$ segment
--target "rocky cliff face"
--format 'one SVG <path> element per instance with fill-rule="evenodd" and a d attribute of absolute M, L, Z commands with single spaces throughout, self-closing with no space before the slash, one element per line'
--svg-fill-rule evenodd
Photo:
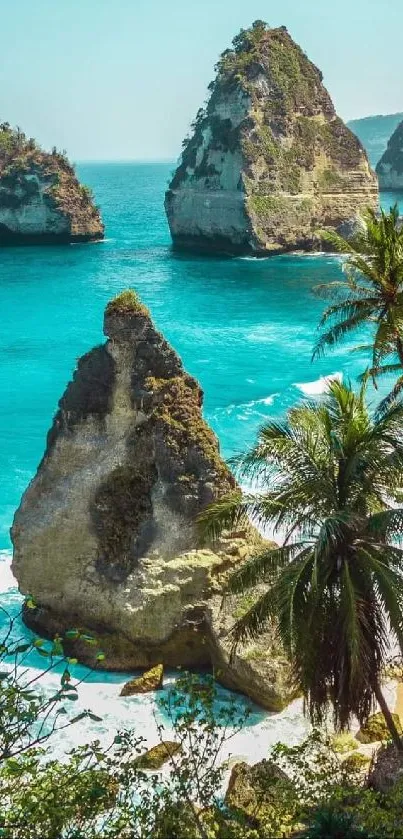
<path fill-rule="evenodd" d="M 80 359 L 73 380 L 65 391 L 48 437 L 46 453 L 16 513 L 12 531 L 14 549 L 13 570 L 22 592 L 33 594 L 39 608 L 27 610 L 26 619 L 36 629 L 49 635 L 79 626 L 97 634 L 106 658 L 106 668 L 127 670 L 159 664 L 205 667 L 226 657 L 216 617 L 210 618 L 209 605 L 222 589 L 222 575 L 249 554 L 257 535 L 225 540 L 213 550 L 199 548 L 194 523 L 196 515 L 205 505 L 235 487 L 234 479 L 220 457 L 217 440 L 201 416 L 202 393 L 196 381 L 185 373 L 179 357 L 154 327 L 146 308 L 128 291 L 107 306 L 104 325 L 107 342 Z M 270 708 L 282 707 L 289 697 L 282 668 L 278 680 L 276 666 L 271 681 Z M 248 692 L 244 674 L 225 681 Z M 90 647 L 75 650 L 83 660 L 92 654 Z M 267 690 L 261 702 L 267 705 Z M 226 672 L 232 667 L 225 659 Z"/>
<path fill-rule="evenodd" d="M 103 238 L 104 230 L 99 211 L 94 205 L 90 190 L 79 183 L 66 157 L 55 150 L 50 154 L 42 151 L 32 139 L 28 140 L 22 132 L 12 130 L 6 122 L 0 125 L 0 244 L 27 243 L 61 243 L 93 240 Z"/>
<path fill-rule="evenodd" d="M 385 151 L 389 140 L 391 136 L 403 118 L 403 113 L 399 113 L 384 115 L 376 115 L 348 121 L 347 125 L 351 130 L 359 139 L 366 151 L 371 165 L 374 169 Z"/>
<path fill-rule="evenodd" d="M 379 182 L 379 186 L 381 190 L 399 190 L 403 189 L 403 120 L 399 124 L 389 140 L 387 148 L 377 165 L 376 170 Z"/>
<path fill-rule="evenodd" d="M 243 31 L 233 40 L 233 49 L 225 51 L 218 62 L 216 79 L 210 86 L 211 94 L 207 107 L 198 112 L 191 138 L 185 141 L 182 157 L 166 195 L 165 205 L 173 241 L 179 246 L 216 250 L 265 254 L 299 248 L 310 249 L 319 244 L 318 229 L 337 228 L 354 218 L 361 209 L 377 204 L 377 183 L 361 143 L 336 114 L 330 97 L 322 83 L 322 74 L 310 61 L 284 28 L 271 29 L 258 20 L 250 30 Z"/>

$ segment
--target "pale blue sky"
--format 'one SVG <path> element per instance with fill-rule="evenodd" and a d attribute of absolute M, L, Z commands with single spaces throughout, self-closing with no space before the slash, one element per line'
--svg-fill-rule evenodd
<path fill-rule="evenodd" d="M 72 159 L 113 159 L 174 158 L 179 154 L 182 139 L 203 100 L 219 53 L 228 46 L 236 32 L 260 17 L 273 26 L 284 25 L 323 72 L 326 84 L 342 117 L 346 119 L 377 113 L 392 113 L 403 109 L 402 60 L 403 0 L 229 0 L 46 0 L 0 0 L 0 119 L 17 124 L 47 147 L 66 148 Z"/>

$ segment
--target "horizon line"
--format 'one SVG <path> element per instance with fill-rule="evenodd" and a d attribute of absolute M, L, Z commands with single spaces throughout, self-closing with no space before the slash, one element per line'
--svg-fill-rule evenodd
<path fill-rule="evenodd" d="M 77 164 L 84 163 L 136 163 L 140 164 L 155 163 L 172 163 L 177 164 L 177 159 L 169 157 L 170 158 L 77 158 L 72 160 Z"/>

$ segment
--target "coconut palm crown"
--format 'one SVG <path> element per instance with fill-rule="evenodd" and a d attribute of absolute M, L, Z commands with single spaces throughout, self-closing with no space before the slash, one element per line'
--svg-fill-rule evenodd
<path fill-rule="evenodd" d="M 347 280 L 318 286 L 316 290 L 322 296 L 335 298 L 335 302 L 326 309 L 319 324 L 322 334 L 316 344 L 313 355 L 318 356 L 360 327 L 371 325 L 373 329 L 373 343 L 368 347 L 358 349 L 371 349 L 372 359 L 370 372 L 374 380 L 385 374 L 398 374 L 389 402 L 403 390 L 403 227 L 400 222 L 398 208 L 396 204 L 388 213 L 382 210 L 379 215 L 370 209 L 364 213 L 359 231 L 348 240 L 335 233 L 327 232 L 323 234 L 333 248 L 347 256 L 344 266 Z"/>
<path fill-rule="evenodd" d="M 403 532 L 403 509 L 391 507 L 403 480 L 403 404 L 390 405 L 381 416 L 372 417 L 366 405 L 366 381 L 357 394 L 348 386 L 333 380 L 322 402 L 305 402 L 289 410 L 285 423 L 270 422 L 261 429 L 256 446 L 238 461 L 240 473 L 256 479 L 260 491 L 245 496 L 237 492 L 213 504 L 198 517 L 202 536 L 215 539 L 224 531 L 240 525 L 249 516 L 253 521 L 283 534 L 283 546 L 268 549 L 244 563 L 229 579 L 229 591 L 236 594 L 265 581 L 268 585 L 249 611 L 235 624 L 234 642 L 258 636 L 268 620 L 275 619 L 281 640 L 292 663 L 297 687 L 302 691 L 312 722 L 321 723 L 332 705 L 336 727 L 346 727 L 354 714 L 362 724 L 367 718 L 377 697 L 397 745 L 401 744 L 380 688 L 381 673 L 393 638 L 403 651 L 403 554 L 398 538 Z"/>

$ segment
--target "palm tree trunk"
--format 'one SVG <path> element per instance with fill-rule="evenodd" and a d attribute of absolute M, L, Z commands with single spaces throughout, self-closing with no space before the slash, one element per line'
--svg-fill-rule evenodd
<path fill-rule="evenodd" d="M 385 719 L 388 728 L 395 746 L 399 752 L 403 753 L 403 741 L 397 729 L 391 713 L 381 690 L 379 683 L 374 684 L 374 692 L 377 700 Z"/>

